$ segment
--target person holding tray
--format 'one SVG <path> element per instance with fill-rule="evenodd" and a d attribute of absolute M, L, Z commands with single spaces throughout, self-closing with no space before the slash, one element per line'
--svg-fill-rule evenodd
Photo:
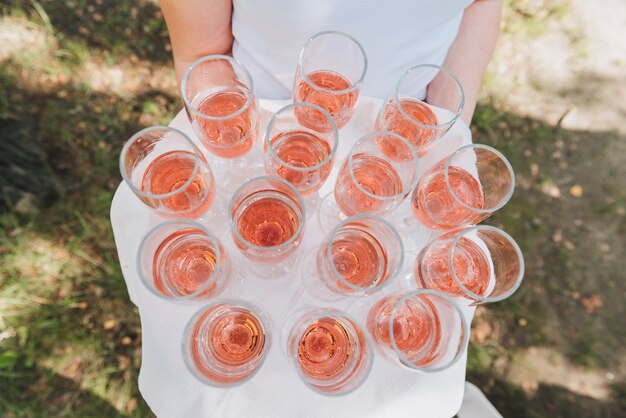
<path fill-rule="evenodd" d="M 351 233 L 356 239 L 341 246 L 357 246 L 364 218 L 382 222 L 395 236 L 372 260 L 356 284 L 345 262 L 340 269 L 327 244 L 331 282 L 339 276 L 355 290 L 363 280 L 378 281 L 376 264 L 389 262 L 386 250 L 399 254 L 398 272 L 405 255 L 403 240 L 391 224 L 378 217 L 397 208 L 418 181 L 418 161 L 437 160 L 460 144 L 471 143 L 470 125 L 483 75 L 494 49 L 500 26 L 502 0 L 398 0 L 394 2 L 323 0 L 159 0 L 171 38 L 176 74 L 185 108 L 171 121 L 168 138 L 193 132 L 211 160 L 211 172 L 198 179 L 190 177 L 191 186 L 213 185 L 230 181 L 220 193 L 232 194 L 228 211 L 211 209 L 212 194 L 198 200 L 199 204 L 183 213 L 194 219 L 200 212 L 228 217 L 233 240 L 222 241 L 200 227 L 181 231 L 208 242 L 215 260 L 239 250 L 246 260 L 245 282 L 261 279 L 261 286 L 220 288 L 229 270 L 226 262 L 202 285 L 180 292 L 186 300 L 226 292 L 189 319 L 189 311 L 172 303 L 165 322 L 154 306 L 163 301 L 130 294 L 142 314 L 143 361 L 139 384 L 143 396 L 158 416 L 243 416 L 253 409 L 258 416 L 298 416 L 304 411 L 315 411 L 321 416 L 412 416 L 417 404 L 425 416 L 452 416 L 461 405 L 472 308 L 461 308 L 447 294 L 427 289 L 402 293 L 400 300 L 373 300 L 375 289 L 364 294 L 374 306 L 354 305 L 340 294 L 332 309 L 320 309 L 318 297 L 298 279 L 307 263 L 292 254 L 311 251 L 302 238 L 308 212 L 317 214 L 318 228 L 309 225 L 308 239 L 322 248 L 324 228 L 337 223 L 323 216 L 325 203 L 338 207 L 351 195 L 357 204 L 344 204 L 341 209 L 358 227 L 342 231 L 342 240 Z M 389 326 L 388 314 L 405 315 L 404 304 L 413 307 L 417 299 L 431 307 L 438 300 L 438 309 L 418 311 L 420 320 L 432 314 L 442 321 L 423 335 L 435 335 L 445 328 L 446 338 L 421 339 L 399 344 L 395 339 L 412 333 Z M 122 190 L 112 204 L 111 218 L 122 265 L 127 267 L 125 246 L 135 238 L 144 207 L 129 205 Z M 262 166 L 249 163 L 259 158 L 260 148 L 254 146 L 267 122 L 263 155 L 267 177 L 243 178 Z M 383 166 L 404 174 L 401 192 L 393 192 L 395 177 L 380 175 Z M 331 169 L 340 130 L 345 138 L 335 159 L 345 160 L 338 174 Z M 246 318 L 247 331 L 240 327 L 221 329 L 216 325 L 233 323 L 232 318 Z M 374 352 L 388 352 L 388 364 L 373 365 Z M 200 167 L 206 159 L 194 149 L 187 155 Z M 228 355 L 233 354 L 245 368 L 233 370 Z M 270 397 L 280 387 L 280 402 L 257 402 Z M 289 279 L 274 287 L 267 279 Z M 318 160 L 295 161 L 312 153 Z M 290 361 L 291 373 L 280 362 L 286 358 Z M 125 270 L 125 279 L 132 281 L 134 272 Z M 161 338 L 182 334 L 182 341 Z M 288 156 L 296 143 L 301 150 Z M 325 400 L 342 394 L 345 400 Z M 295 383 L 298 376 L 307 387 Z M 315 199 L 318 191 L 327 197 Z M 207 354 L 225 352 L 214 358 Z M 319 152 L 310 151 L 319 143 Z"/>
<path fill-rule="evenodd" d="M 339 31 L 350 35 L 359 41 L 367 53 L 368 63 L 367 75 L 361 95 L 384 98 L 392 92 L 394 85 L 406 69 L 417 64 L 433 64 L 443 66 L 456 75 L 464 90 L 465 98 L 460 118 L 469 125 L 474 111 L 482 77 L 493 52 L 500 27 L 502 0 L 399 0 L 387 3 L 373 0 L 354 2 L 331 0 L 184 0 L 159 0 L 169 30 L 177 77 L 179 84 L 187 67 L 200 57 L 211 54 L 232 55 L 251 72 L 259 98 L 286 99 L 290 97 L 298 54 L 304 42 L 313 34 L 324 31 Z M 459 100 L 449 93 L 452 89 L 444 77 L 440 83 L 437 77 L 428 87 L 425 99 L 430 104 L 446 108 L 449 100 Z"/>

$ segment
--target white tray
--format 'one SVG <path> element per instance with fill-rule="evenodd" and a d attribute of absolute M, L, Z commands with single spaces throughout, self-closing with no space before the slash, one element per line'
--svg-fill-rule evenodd
<path fill-rule="evenodd" d="M 239 265 L 244 274 L 244 284 L 235 285 L 219 297 L 246 299 L 259 306 L 269 314 L 271 323 L 270 349 L 264 365 L 252 379 L 238 386 L 224 389 L 201 384 L 187 369 L 182 358 L 181 344 L 183 329 L 192 315 L 201 308 L 202 303 L 182 305 L 160 299 L 144 288 L 138 276 L 135 262 L 137 250 L 142 238 L 150 229 L 163 220 L 135 197 L 126 184 L 121 183 L 112 201 L 111 220 L 121 266 L 131 300 L 139 309 L 142 327 L 142 364 L 139 377 L 139 388 L 147 403 L 159 417 L 252 417 L 256 418 L 365 417 L 451 417 L 459 410 L 463 397 L 466 362 L 466 354 L 448 370 L 432 374 L 418 374 L 391 364 L 379 355 L 375 356 L 371 373 L 361 387 L 346 396 L 328 397 L 315 393 L 302 382 L 285 355 L 281 337 L 282 325 L 290 313 L 304 306 L 333 306 L 359 315 L 358 320 L 364 325 L 364 310 L 386 294 L 402 289 L 414 289 L 417 285 L 405 278 L 413 267 L 414 253 L 406 256 L 402 275 L 381 293 L 363 299 L 351 298 L 333 303 L 314 300 L 308 293 L 300 291 L 297 269 L 280 279 L 264 280 L 245 273 L 254 266 L 245 262 L 234 245 L 229 233 L 220 238 L 228 253 Z M 340 131 L 339 145 L 333 169 L 328 180 L 320 192 L 322 196 L 332 191 L 339 167 L 352 145 L 363 135 L 373 130 L 375 117 L 382 104 L 381 100 L 361 97 L 353 119 Z M 440 142 L 420 163 L 420 174 L 460 145 L 471 143 L 471 132 L 460 119 Z M 267 122 L 271 114 L 291 102 L 260 100 L 262 115 L 260 136 L 256 144 L 258 154 L 261 150 Z M 305 227 L 303 253 L 309 251 L 324 238 L 315 216 L 310 216 Z M 182 110 L 169 125 L 183 131 L 199 144 L 186 117 Z M 387 219 L 397 222 L 411 210 L 407 201 Z M 218 197 L 228 202 L 234 189 L 227 191 L 220 187 Z M 468 323 L 473 316 L 474 308 L 464 308 Z M 211 163 L 213 157 L 201 147 Z"/>

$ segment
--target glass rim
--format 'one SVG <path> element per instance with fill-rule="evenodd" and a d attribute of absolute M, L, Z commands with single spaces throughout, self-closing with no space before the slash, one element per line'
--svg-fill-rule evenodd
<path fill-rule="evenodd" d="M 265 138 L 265 144 L 272 157 L 279 161 L 279 164 L 291 170 L 302 172 L 307 172 L 316 170 L 326 165 L 333 159 L 339 144 L 337 127 L 333 117 L 323 108 L 313 103 L 299 102 L 294 102 L 282 108 L 273 114 L 268 123 Z M 307 167 L 299 167 L 288 164 L 277 155 L 270 139 L 270 132 L 280 113 L 299 106 L 304 106 L 312 108 L 323 113 L 331 123 L 331 132 L 334 138 L 331 151 L 323 161 L 313 166 Z M 311 129 L 310 130 L 317 132 L 315 130 Z"/>
<path fill-rule="evenodd" d="M 404 246 L 400 235 L 393 225 L 384 219 L 378 216 L 369 214 L 356 214 L 342 221 L 334 227 L 329 236 L 327 249 L 325 254 L 326 260 L 329 264 L 332 274 L 347 287 L 359 292 L 376 292 L 384 288 L 394 281 L 402 269 L 404 262 L 405 255 L 404 252 Z M 338 271 L 332 259 L 332 250 L 331 245 L 340 228 L 344 227 L 348 223 L 362 219 L 370 219 L 381 223 L 391 231 L 398 241 L 400 245 L 399 252 L 400 256 L 399 263 L 390 276 L 383 284 L 371 287 L 364 287 L 355 285 L 347 281 L 343 277 Z"/>
<path fill-rule="evenodd" d="M 368 58 L 362 45 L 353 36 L 340 31 L 330 30 L 320 32 L 312 36 L 305 42 L 301 48 L 298 61 L 298 71 L 306 83 L 315 90 L 320 91 L 326 94 L 335 95 L 345 94 L 355 90 L 362 84 L 368 68 Z M 326 35 L 338 35 L 347 38 L 357 45 L 362 54 L 364 67 L 360 77 L 355 83 L 351 83 L 351 86 L 345 89 L 339 90 L 330 90 L 319 86 L 310 80 L 310 79 L 303 69 L 304 54 L 307 47 L 317 38 Z"/>
<path fill-rule="evenodd" d="M 393 349 L 399 357 L 401 363 L 411 369 L 417 371 L 427 373 L 436 373 L 447 369 L 456 364 L 466 351 L 469 342 L 470 332 L 469 324 L 459 304 L 451 297 L 439 291 L 428 289 L 418 289 L 406 293 L 399 301 L 394 304 L 394 307 L 388 321 L 388 330 Z M 443 299 L 451 305 L 457 312 L 461 320 L 463 335 L 461 343 L 461 349 L 452 360 L 443 366 L 432 368 L 428 368 L 421 366 L 417 366 L 410 361 L 398 347 L 393 330 L 393 323 L 399 306 L 410 298 L 420 295 L 431 295 L 439 297 Z"/>
<path fill-rule="evenodd" d="M 352 147 L 349 152 L 347 157 L 348 169 L 349 174 L 352 181 L 360 191 L 368 197 L 381 201 L 392 201 L 408 194 L 415 186 L 418 180 L 418 159 L 417 154 L 413 146 L 405 139 L 399 135 L 390 131 L 375 131 L 367 134 L 360 138 Z M 402 192 L 391 196 L 381 196 L 373 194 L 366 190 L 357 180 L 354 174 L 353 165 L 353 157 L 357 147 L 372 137 L 376 138 L 380 136 L 392 136 L 404 143 L 409 150 L 415 164 L 415 172 L 411 184 L 407 187 L 403 187 Z M 405 161 L 400 162 L 404 163 Z"/>
<path fill-rule="evenodd" d="M 218 298 L 204 305 L 197 310 L 187 322 L 183 331 L 183 336 L 181 345 L 184 362 L 191 374 L 202 383 L 221 388 L 237 386 L 247 381 L 257 374 L 265 362 L 271 347 L 271 336 L 269 319 L 265 312 L 257 306 L 241 299 L 231 298 Z M 242 307 L 247 310 L 257 318 L 262 325 L 264 336 L 264 346 L 257 367 L 248 375 L 239 381 L 228 383 L 224 383 L 216 382 L 196 370 L 195 365 L 189 357 L 188 352 L 190 340 L 191 331 L 196 325 L 198 319 L 208 310 L 219 305 L 226 305 L 236 307 Z"/>
<path fill-rule="evenodd" d="M 349 313 L 333 308 L 319 308 L 315 307 L 307 310 L 296 320 L 289 331 L 288 344 L 291 339 L 292 332 L 295 328 L 300 328 L 300 322 L 306 318 L 306 325 L 302 331 L 298 329 L 296 335 L 296 343 L 294 344 L 293 351 L 287 350 L 292 361 L 296 362 L 294 365 L 300 379 L 310 388 L 317 393 L 325 396 L 338 397 L 351 393 L 362 385 L 367 379 L 371 371 L 374 358 L 374 346 L 368 331 L 365 327 L 362 327 Z M 346 391 L 332 392 L 322 390 L 309 382 L 297 363 L 299 342 L 303 335 L 303 333 L 310 324 L 323 318 L 329 318 L 347 320 L 352 328 L 358 328 L 366 341 L 365 347 L 360 345 L 361 350 L 367 349 L 368 356 L 362 367 L 366 367 L 365 373 L 358 384 Z"/>
<path fill-rule="evenodd" d="M 199 117 L 208 120 L 216 120 L 214 121 L 228 120 L 241 114 L 248 108 L 249 108 L 254 98 L 254 88 L 253 79 L 247 68 L 234 58 L 226 55 L 216 54 L 210 54 L 198 59 L 188 66 L 183 75 L 180 88 L 183 101 L 186 108 Z M 234 66 L 241 70 L 245 75 L 249 84 L 249 94 L 246 95 L 246 101 L 239 110 L 225 116 L 213 116 L 202 113 L 190 101 L 186 93 L 187 82 L 190 75 L 197 66 L 205 62 L 220 59 L 229 61 Z"/>
<path fill-rule="evenodd" d="M 507 233 L 501 229 L 490 225 L 478 225 L 464 229 L 458 234 L 451 245 L 448 262 L 450 263 L 452 275 L 456 283 L 462 290 L 464 294 L 475 300 L 475 303 L 489 303 L 501 301 L 511 296 L 520 286 L 523 280 L 525 268 L 523 254 L 519 246 L 513 238 Z M 501 295 L 495 297 L 481 296 L 473 292 L 466 287 L 458 277 L 454 263 L 454 254 L 458 244 L 463 237 L 472 232 L 479 230 L 483 230 L 492 231 L 500 235 L 512 245 L 518 257 L 520 264 L 520 270 L 513 286 L 506 292 Z"/>
<path fill-rule="evenodd" d="M 432 130 L 451 127 L 461 115 L 465 105 L 465 95 L 463 87 L 455 74 L 450 70 L 445 67 L 433 64 L 419 64 L 410 68 L 403 73 L 396 85 L 394 96 L 393 96 L 396 101 L 397 107 L 400 111 L 403 117 L 419 127 Z M 435 68 L 446 73 L 446 74 L 450 76 L 455 83 L 461 95 L 461 99 L 459 103 L 458 108 L 452 119 L 443 123 L 435 125 L 431 125 L 425 124 L 413 118 L 406 112 L 401 104 L 399 97 L 400 93 L 400 85 L 411 72 L 424 67 Z M 426 103 L 424 99 L 419 101 Z"/>
<path fill-rule="evenodd" d="M 125 143 L 120 154 L 119 161 L 119 167 L 122 178 L 135 194 L 150 199 L 166 199 L 186 190 L 192 183 L 198 174 L 202 162 L 206 162 L 198 147 L 194 143 L 189 136 L 180 130 L 172 127 L 160 125 L 155 125 L 143 129 L 137 132 L 133 135 Z M 181 136 L 184 141 L 186 141 L 193 151 L 194 166 L 191 174 L 185 182 L 174 190 L 163 194 L 155 194 L 144 191 L 136 187 L 128 176 L 125 169 L 125 158 L 128 153 L 131 146 L 135 142 L 146 133 L 160 130 L 172 132 Z M 173 150 L 176 151 L 181 151 L 185 152 L 185 150 Z"/>
<path fill-rule="evenodd" d="M 220 241 L 205 227 L 199 223 L 189 219 L 172 219 L 158 224 L 151 229 L 143 238 L 138 248 L 136 261 L 140 279 L 143 285 L 153 294 L 165 300 L 172 301 L 185 301 L 192 300 L 206 290 L 216 279 L 216 273 L 221 266 L 221 258 Z M 143 270 L 142 256 L 148 241 L 148 239 L 163 229 L 178 224 L 185 224 L 192 228 L 197 229 L 206 234 L 212 245 L 214 246 L 216 259 L 213 271 L 204 284 L 197 290 L 191 294 L 179 296 L 168 296 L 159 292 L 151 286 L 147 276 Z"/>
<path fill-rule="evenodd" d="M 306 221 L 305 204 L 303 199 L 297 188 L 287 181 L 277 176 L 258 176 L 247 181 L 235 190 L 230 200 L 228 208 L 230 229 L 237 239 L 245 243 L 245 245 L 257 251 L 273 251 L 287 247 L 302 233 Z M 298 200 L 297 203 L 300 205 L 302 218 L 299 223 L 298 228 L 290 238 L 284 242 L 276 246 L 268 247 L 262 247 L 251 243 L 241 236 L 234 223 L 233 218 L 233 203 L 236 197 L 252 182 L 260 181 L 265 180 L 278 181 L 284 184 L 294 192 Z"/>
<path fill-rule="evenodd" d="M 455 200 L 465 208 L 477 213 L 484 214 L 489 214 L 498 210 L 505 206 L 511 198 L 515 188 L 515 175 L 512 166 L 506 157 L 498 150 L 490 146 L 482 144 L 468 144 L 458 148 L 447 158 L 444 170 L 444 177 L 447 188 Z M 511 185 L 508 192 L 499 204 L 492 208 L 484 209 L 475 208 L 467 204 L 460 199 L 454 191 L 450 184 L 449 177 L 449 168 L 454 158 L 461 152 L 471 148 L 484 149 L 494 154 L 502 161 L 503 161 L 511 177 Z"/>

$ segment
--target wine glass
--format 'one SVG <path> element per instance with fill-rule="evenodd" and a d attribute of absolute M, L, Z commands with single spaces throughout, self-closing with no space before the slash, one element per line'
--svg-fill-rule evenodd
<path fill-rule="evenodd" d="M 334 192 L 325 197 L 318 213 L 320 225 L 325 232 L 331 225 L 335 225 L 346 217 L 361 213 L 382 216 L 386 216 L 401 204 L 410 192 L 417 182 L 417 157 L 415 151 L 406 140 L 394 133 L 382 131 L 370 133 L 361 138 L 352 148 L 343 163 L 336 181 Z M 397 156 L 393 158 L 384 153 L 380 145 L 380 141 L 391 143 L 402 152 L 402 157 Z"/>
<path fill-rule="evenodd" d="M 260 115 L 251 75 L 245 67 L 233 58 L 225 55 L 208 55 L 197 60 L 188 67 L 183 76 L 181 84 L 181 92 L 187 115 L 195 133 L 209 152 L 221 158 L 232 159 L 228 165 L 216 158 L 216 170 L 224 177 L 223 182 L 240 182 L 249 177 L 253 171 L 254 162 L 260 160 L 259 155 L 249 155 L 250 151 L 255 149 L 254 143 L 259 134 Z"/>
<path fill-rule="evenodd" d="M 294 253 L 301 243 L 304 231 L 305 217 L 304 203 L 297 189 L 290 183 L 278 177 L 270 176 L 255 177 L 244 184 L 234 193 L 229 205 L 230 226 L 233 239 L 238 248 L 245 257 L 255 263 L 251 272 L 256 275 L 264 278 L 281 277 L 292 267 L 295 262 Z"/>
<path fill-rule="evenodd" d="M 325 31 L 312 36 L 301 49 L 293 88 L 293 101 L 310 103 L 318 105 L 330 113 L 339 129 L 346 125 L 354 113 L 362 84 L 367 68 L 367 58 L 363 47 L 352 36 L 336 31 Z M 331 127 L 323 114 L 314 108 L 298 108 L 296 115 L 302 125 L 320 132 L 330 131 Z"/>
<path fill-rule="evenodd" d="M 376 129 L 391 131 L 401 136 L 411 143 L 420 157 L 424 155 L 454 124 L 462 112 L 464 105 L 464 91 L 456 76 L 449 70 L 438 65 L 422 64 L 413 67 L 406 71 L 397 83 L 394 94 L 389 97 L 381 109 L 376 122 Z M 384 147 L 385 152 L 391 155 L 396 155 L 397 151 L 391 142 Z M 438 98 L 429 94 L 430 87 L 437 85 Z"/>
<path fill-rule="evenodd" d="M 384 219 L 371 215 L 355 215 L 338 224 L 322 243 L 317 250 L 312 252 L 309 258 L 304 260 L 302 279 L 309 291 L 322 299 L 330 300 L 349 295 L 364 296 L 374 294 L 387 286 L 395 279 L 402 268 L 404 253 L 402 239 L 394 227 Z"/>
<path fill-rule="evenodd" d="M 218 239 L 202 225 L 189 220 L 177 219 L 158 224 L 142 240 L 137 255 L 137 263 L 139 276 L 145 286 L 155 295 L 168 300 L 183 301 L 193 300 L 195 301 L 217 296 L 227 288 L 232 281 L 233 269 L 231 261 Z"/>
<path fill-rule="evenodd" d="M 442 160 L 422 176 L 412 195 L 411 201 L 414 214 L 421 224 L 433 229 L 448 230 L 476 224 L 485 219 L 508 202 L 514 190 L 515 184 L 514 172 L 508 160 L 498 151 L 490 146 L 478 144 L 470 144 L 459 148 L 446 159 Z"/>
<path fill-rule="evenodd" d="M 250 378 L 260 369 L 269 351 L 270 341 L 269 321 L 264 313 L 257 306 L 238 300 L 222 299 L 213 302 L 199 310 L 191 319 L 184 330 L 182 347 L 184 361 L 191 373 L 202 382 L 211 385 L 221 387 L 229 387 L 242 383 Z"/>
<path fill-rule="evenodd" d="M 305 103 L 293 103 L 281 109 L 273 115 L 268 124 L 265 140 L 265 169 L 267 175 L 274 175 L 289 181 L 300 193 L 305 199 L 309 213 L 315 212 L 317 192 L 327 179 L 333 166 L 334 158 L 338 145 L 338 135 L 334 120 L 330 114 L 317 105 Z M 298 112 L 303 109 L 313 109 L 320 113 L 330 129 L 319 132 L 302 125 L 297 117 Z"/>
<path fill-rule="evenodd" d="M 501 301 L 512 295 L 520 287 L 524 273 L 524 260 L 519 246 L 507 233 L 495 227 L 482 225 L 450 232 L 433 241 L 419 253 L 415 261 L 414 270 L 414 277 L 419 287 L 437 290 L 450 295 L 463 297 L 474 305 Z"/>
<path fill-rule="evenodd" d="M 423 290 L 392 294 L 380 300 L 370 308 L 367 320 L 367 327 L 373 339 L 376 350 L 389 361 L 413 371 L 431 373 L 442 371 L 454 365 L 466 350 L 469 339 L 469 325 L 461 309 L 453 299 L 437 291 Z"/>
<path fill-rule="evenodd" d="M 187 135 L 176 129 L 163 126 L 153 126 L 137 132 L 124 144 L 119 161 L 121 175 L 134 194 L 148 206 L 161 216 L 180 218 L 200 218 L 206 214 L 215 199 L 216 189 L 213 173 L 203 155 Z"/>
<path fill-rule="evenodd" d="M 344 395 L 358 388 L 365 380 L 369 374 L 373 360 L 373 350 L 371 341 L 366 330 L 360 327 L 356 321 L 343 312 L 333 309 L 312 308 L 293 313 L 286 326 L 289 331 L 286 344 L 287 354 L 293 363 L 300 377 L 307 386 L 319 393 L 325 395 Z"/>

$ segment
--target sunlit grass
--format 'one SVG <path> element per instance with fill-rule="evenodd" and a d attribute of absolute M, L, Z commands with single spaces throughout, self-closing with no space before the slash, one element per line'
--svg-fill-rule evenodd
<path fill-rule="evenodd" d="M 504 26 L 505 32 L 514 34 L 518 39 L 529 38 L 535 38 L 545 34 L 551 22 L 560 20 L 568 15 L 570 8 L 570 0 L 506 0 L 504 9 Z"/>
<path fill-rule="evenodd" d="M 75 414 L 83 408 L 91 408 L 85 400 L 95 397 L 107 402 L 122 414 L 130 413 L 144 416 L 147 412 L 142 405 L 140 414 L 136 408 L 136 368 L 139 363 L 139 349 L 134 340 L 138 334 L 138 325 L 125 297 L 125 286 L 119 273 L 116 258 L 94 254 L 93 250 L 98 248 L 108 254 L 112 251 L 109 227 L 102 213 L 98 220 L 90 223 L 80 216 L 66 226 L 75 230 L 70 241 L 56 242 L 21 226 L 15 227 L 21 221 L 3 218 L 5 235 L 0 239 L 3 263 L 0 268 L 0 384 L 4 388 L 0 403 L 0 415 L 19 405 L 28 417 L 30 408 L 40 414 L 44 411 L 56 415 Z M 60 381 L 68 388 L 67 395 L 57 399 Z M 114 325 L 105 325 L 105 319 L 114 319 Z M 35 396 L 24 397 L 25 392 L 36 392 Z"/>
<path fill-rule="evenodd" d="M 13 417 L 62 416 L 149 416 L 149 411 L 137 392 L 137 374 L 140 361 L 140 338 L 138 317 L 128 298 L 116 255 L 108 215 L 113 192 L 119 182 L 117 155 L 122 142 L 136 130 L 148 124 L 167 123 L 178 106 L 168 92 L 162 93 L 159 88 L 172 90 L 171 85 L 148 84 L 146 75 L 132 70 L 134 65 L 148 67 L 149 63 L 136 60 L 120 67 L 127 51 L 122 48 L 112 51 L 89 43 L 81 36 L 61 31 L 55 25 L 63 6 L 45 1 L 27 4 L 15 1 L 1 7 L 0 38 L 9 32 L 16 41 L 11 49 L 0 49 L 0 118 L 35 123 L 38 142 L 52 157 L 46 161 L 58 195 L 55 203 L 32 213 L 9 212 L 0 216 L 0 385 L 0 415 Z M 174 72 L 167 66 L 163 66 L 161 80 Z M 160 24 L 147 29 L 163 29 L 159 19 Z M 115 19 L 126 19 L 118 14 Z"/>

